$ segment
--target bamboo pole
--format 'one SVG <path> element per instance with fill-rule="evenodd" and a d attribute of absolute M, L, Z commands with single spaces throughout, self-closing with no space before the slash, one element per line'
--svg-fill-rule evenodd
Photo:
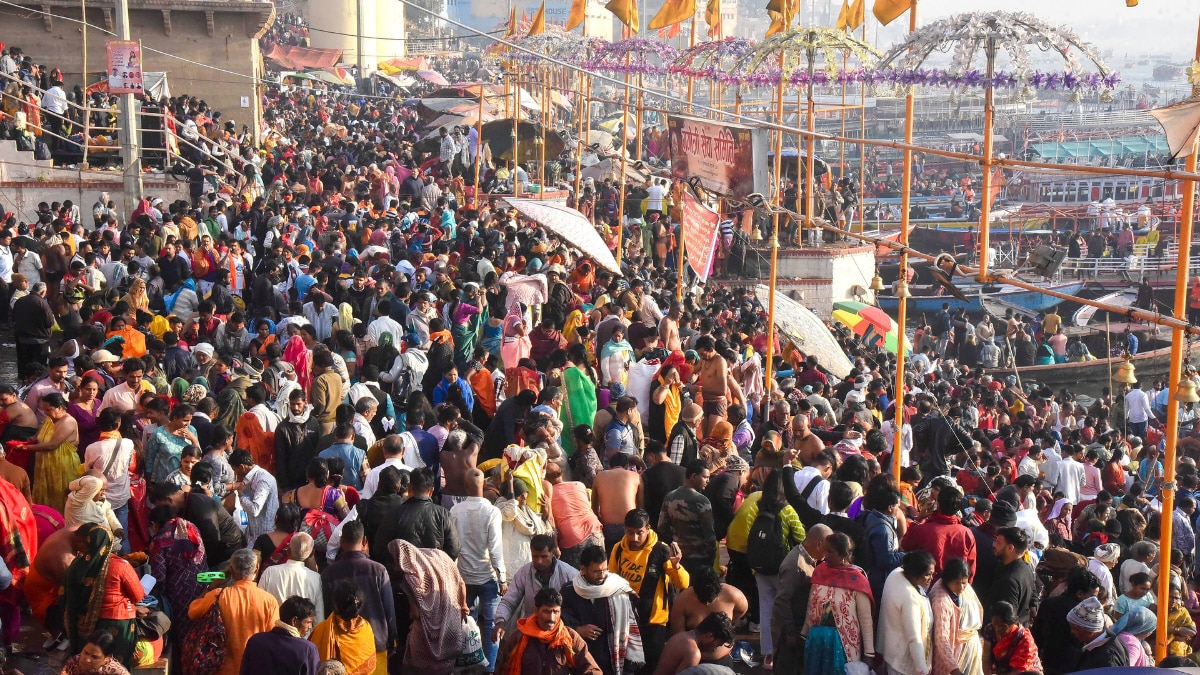
<path fill-rule="evenodd" d="M 677 259 L 677 276 L 676 301 L 682 301 L 683 293 L 683 281 L 685 273 L 685 243 L 683 225 L 683 220 L 681 217 L 677 233 L 676 251 Z M 686 187 L 679 191 L 677 203 L 681 202 L 683 198 L 683 192 L 687 190 Z"/>
<path fill-rule="evenodd" d="M 578 209 L 581 204 L 581 194 L 582 178 L 581 173 L 583 148 L 587 141 L 587 122 L 590 115 L 590 97 L 576 95 L 576 108 L 578 135 L 576 146 L 574 185 L 576 208 Z M 583 80 L 585 76 L 580 71 L 579 76 L 581 91 L 584 87 Z M 592 213 L 592 221 L 594 224 L 594 207 Z"/>
<path fill-rule="evenodd" d="M 859 232 L 865 232 L 865 210 L 862 203 L 864 198 L 866 177 L 865 170 L 865 154 L 866 146 L 859 144 L 858 148 L 860 159 L 859 201 L 858 205 L 859 225 Z M 860 103 L 859 107 L 860 121 L 860 139 L 866 139 L 865 99 L 867 91 L 865 81 L 860 86 Z M 866 21 L 863 20 L 861 40 L 866 41 Z M 913 16 L 916 12 L 915 0 L 909 5 Z M 910 15 L 910 29 L 914 28 L 913 20 Z M 911 136 L 906 136 L 906 143 L 911 143 Z"/>
<path fill-rule="evenodd" d="M 985 90 L 984 115 L 984 143 L 982 164 L 983 172 L 981 183 L 980 233 L 979 266 L 978 280 L 983 284 L 989 281 L 988 271 L 990 243 L 990 232 L 992 172 L 994 105 L 994 86 L 992 82 L 994 73 L 997 48 L 996 38 L 989 36 L 986 40 L 985 47 L 987 66 L 986 76 L 988 84 Z M 911 145 L 911 139 L 906 139 L 906 144 Z M 911 150 L 907 151 L 911 156 Z"/>
<path fill-rule="evenodd" d="M 518 77 L 514 82 L 513 121 L 512 149 L 513 169 L 512 174 L 513 196 L 518 197 L 522 196 L 518 192 L 519 183 L 517 180 L 517 172 L 519 168 L 519 122 L 521 115 L 521 105 L 520 105 L 522 86 L 522 79 Z"/>
<path fill-rule="evenodd" d="M 905 347 L 907 312 L 907 299 L 902 297 L 898 301 L 897 369 L 893 400 L 895 407 L 895 436 L 893 440 L 892 471 L 898 481 L 902 467 L 903 452 L 902 452 L 904 413 L 905 365 Z M 911 203 L 912 163 L 912 149 L 905 149 L 903 157 L 903 181 L 900 241 L 907 248 Z M 910 89 L 905 96 L 905 114 L 904 139 L 906 144 L 912 144 L 914 125 L 914 92 Z M 900 261 L 897 287 L 907 288 L 908 253 L 902 250 Z M 910 0 L 909 17 L 909 28 L 910 34 L 917 29 L 917 0 Z M 865 111 L 864 107 L 863 123 L 865 139 Z M 864 154 L 865 147 L 860 146 L 860 153 Z M 846 229 L 851 229 L 849 222 Z"/>
<path fill-rule="evenodd" d="M 642 161 L 643 131 L 643 125 L 644 111 L 643 106 L 644 102 L 643 95 L 643 76 L 640 72 L 638 75 L 638 84 L 636 110 L 635 131 L 635 161 Z"/>
<path fill-rule="evenodd" d="M 815 207 L 815 150 L 814 145 L 815 139 L 811 132 L 815 131 L 815 105 L 813 94 L 812 76 L 814 69 L 816 55 L 815 50 L 809 53 L 809 83 L 806 88 L 807 96 L 807 113 L 806 128 L 810 133 L 807 137 L 806 152 L 805 209 L 804 227 L 811 230 L 813 223 L 813 211 Z M 798 241 L 803 242 L 803 232 L 798 232 Z"/>
<path fill-rule="evenodd" d="M 487 89 L 481 80 L 479 86 L 479 96 L 478 117 L 476 125 L 477 140 L 474 160 L 475 164 L 473 193 L 474 197 L 474 204 L 477 212 L 481 212 L 481 187 L 480 183 L 482 159 L 482 146 L 483 142 L 482 133 L 482 119 L 484 115 L 485 89 Z M 467 140 L 469 148 L 469 136 Z"/>
<path fill-rule="evenodd" d="M 622 103 L 622 119 L 619 142 L 620 170 L 621 169 L 617 216 L 618 224 L 617 249 L 615 258 L 619 268 L 623 256 L 624 220 L 624 212 L 626 193 L 627 172 L 626 168 L 627 158 L 627 130 L 629 106 L 629 75 L 627 71 L 624 77 L 626 86 Z M 626 59 L 626 67 L 629 63 L 628 53 Z"/>
<path fill-rule="evenodd" d="M 1170 366 L 1167 387 L 1173 390 L 1167 405 L 1165 448 L 1163 461 L 1164 473 L 1160 499 L 1162 506 L 1161 531 L 1160 542 L 1171 542 L 1175 504 L 1175 475 L 1179 426 L 1179 401 L 1175 398 L 1173 389 L 1182 377 L 1184 350 L 1187 338 L 1183 331 L 1175 328 L 1172 337 Z M 1193 236 L 1195 192 L 1195 184 L 1188 180 L 1184 185 L 1178 234 L 1178 252 L 1173 313 L 1176 318 L 1186 317 L 1189 286 L 1188 281 L 1191 243 Z M 1167 649 L 1170 639 L 1167 623 L 1170 592 L 1170 573 L 1159 575 L 1158 584 L 1159 610 L 1157 614 L 1157 624 L 1155 648 L 1155 663 L 1167 657 Z M 1169 570 L 1171 566 L 1171 545 L 1162 546 L 1160 570 Z M 1186 162 L 1187 172 L 1195 172 L 1197 168 L 1197 149 L 1194 143 Z M 1200 26 L 1197 27 L 1196 58 L 1200 61 Z M 1198 87 L 1193 86 L 1193 95 L 1197 94 Z"/>
<path fill-rule="evenodd" d="M 691 32 L 689 42 L 689 48 L 694 48 L 696 44 L 696 37 L 698 21 L 699 8 L 697 7 L 691 18 Z M 693 112 L 691 106 L 693 99 L 694 77 L 689 74 L 688 79 L 686 93 L 686 98 L 688 105 L 688 113 L 691 114 Z M 711 94 L 710 96 L 710 105 L 711 103 Z M 711 87 L 711 79 L 710 81 L 710 89 Z"/>
<path fill-rule="evenodd" d="M 552 119 L 552 105 L 549 82 L 549 76 L 544 68 L 542 69 L 541 86 L 542 95 L 541 136 L 541 142 L 539 152 L 539 201 L 544 200 L 547 189 L 548 172 L 546 170 L 546 160 L 545 153 L 547 134 L 547 128 Z"/>
<path fill-rule="evenodd" d="M 768 401 L 774 388 L 774 367 L 773 360 L 776 331 L 774 321 L 775 315 L 778 266 L 780 212 L 777 208 L 772 214 L 772 232 L 770 242 L 771 253 L 769 287 L 767 341 L 764 368 Z M 774 200 L 776 205 L 783 206 L 782 156 L 783 130 L 776 132 L 774 154 L 775 191 Z M 782 74 L 777 89 L 776 119 L 782 122 L 785 83 Z M 785 52 L 781 50 L 779 57 L 781 73 L 785 62 Z"/>
<path fill-rule="evenodd" d="M 80 167 L 85 170 L 89 168 L 88 157 L 90 145 L 90 98 L 87 93 L 88 85 L 88 29 L 86 0 L 80 0 L 82 25 L 81 24 L 82 60 L 82 90 L 84 94 L 84 100 L 80 102 L 83 107 L 83 154 Z"/>

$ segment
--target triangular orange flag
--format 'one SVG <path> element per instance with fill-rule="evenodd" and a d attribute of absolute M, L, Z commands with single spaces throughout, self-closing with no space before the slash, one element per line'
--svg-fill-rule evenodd
<path fill-rule="evenodd" d="M 679 23 L 692 17 L 697 9 L 696 0 L 666 0 L 659 11 L 648 24 L 649 29 L 656 29 Z"/>
<path fill-rule="evenodd" d="M 529 32 L 527 33 L 527 37 L 542 34 L 544 33 L 546 28 L 545 11 L 545 3 L 544 1 L 537 11 L 533 18 Z"/>
<path fill-rule="evenodd" d="M 625 25 L 629 30 L 631 34 L 636 34 L 639 30 L 639 17 L 637 0 L 610 0 L 605 7 Z"/>

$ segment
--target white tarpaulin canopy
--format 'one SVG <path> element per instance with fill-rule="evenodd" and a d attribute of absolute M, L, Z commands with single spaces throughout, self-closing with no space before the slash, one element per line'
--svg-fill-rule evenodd
<path fill-rule="evenodd" d="M 1164 108 L 1150 110 L 1149 113 L 1157 119 L 1165 131 L 1172 158 L 1190 155 L 1200 132 L 1200 98 L 1192 98 Z"/>
<path fill-rule="evenodd" d="M 802 352 L 806 355 L 816 356 L 822 367 L 840 379 L 848 377 L 853 365 L 835 338 L 822 321 L 812 312 L 784 294 L 777 292 L 774 322 L 778 330 Z M 755 286 L 755 293 L 758 300 L 764 307 L 769 306 L 769 287 L 760 284 Z"/>
<path fill-rule="evenodd" d="M 555 202 L 521 198 L 506 198 L 508 203 L 525 217 L 545 227 L 588 256 L 600 267 L 619 275 L 622 273 L 616 260 L 595 228 L 583 214 L 576 210 Z"/>

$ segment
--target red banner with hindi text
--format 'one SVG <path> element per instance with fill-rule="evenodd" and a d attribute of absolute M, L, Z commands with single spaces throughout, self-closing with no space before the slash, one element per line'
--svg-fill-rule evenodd
<path fill-rule="evenodd" d="M 684 191 L 681 228 L 685 247 L 685 257 L 702 284 L 706 281 L 712 269 L 715 250 L 719 234 L 719 214 L 698 200 L 690 192 Z"/>

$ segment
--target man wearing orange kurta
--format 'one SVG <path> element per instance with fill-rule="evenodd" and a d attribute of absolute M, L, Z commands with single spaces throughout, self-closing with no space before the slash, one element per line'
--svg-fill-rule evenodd
<path fill-rule="evenodd" d="M 254 581 L 258 570 L 257 554 L 251 549 L 242 549 L 235 552 L 231 558 L 227 574 L 228 580 L 225 586 L 211 590 L 191 603 L 188 609 L 189 618 L 195 621 L 204 616 L 217 601 L 226 632 L 226 646 L 224 660 L 216 675 L 238 675 L 247 644 L 251 636 L 271 630 L 279 618 L 279 603 L 273 596 L 257 587 Z"/>

